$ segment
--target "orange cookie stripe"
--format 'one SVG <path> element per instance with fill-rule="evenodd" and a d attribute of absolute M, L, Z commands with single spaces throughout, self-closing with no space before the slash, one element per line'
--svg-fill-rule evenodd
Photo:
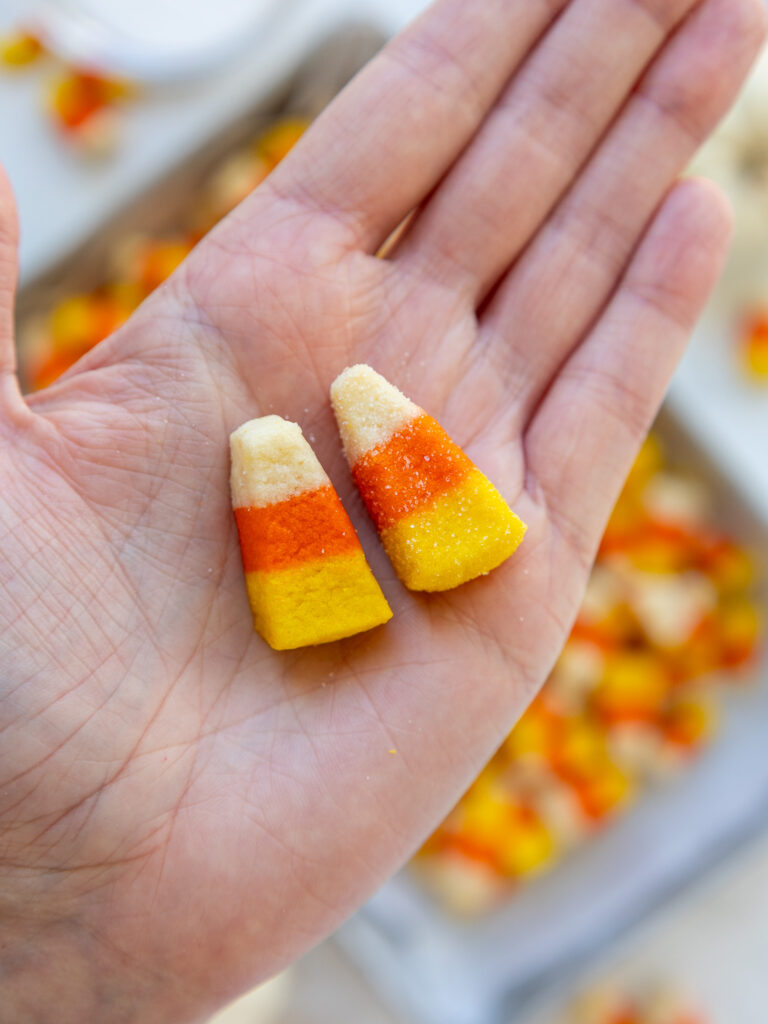
<path fill-rule="evenodd" d="M 234 510 L 239 534 L 244 568 L 246 572 L 268 572 L 295 567 L 316 559 L 353 552 L 360 548 L 359 540 L 338 496 L 332 486 L 323 487 L 301 493 L 286 500 L 261 507 L 243 507 Z"/>
<path fill-rule="evenodd" d="M 367 452 L 359 458 L 352 470 L 352 475 L 378 531 L 383 530 L 416 511 L 426 506 L 437 497 L 463 482 L 474 468 L 472 462 L 450 438 L 438 422 L 428 415 L 424 414 L 416 417 L 394 434 L 383 444 Z"/>

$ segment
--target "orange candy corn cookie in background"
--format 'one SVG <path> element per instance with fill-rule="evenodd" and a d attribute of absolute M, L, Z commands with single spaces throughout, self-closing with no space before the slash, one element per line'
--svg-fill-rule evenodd
<path fill-rule="evenodd" d="M 743 348 L 742 355 L 745 368 L 753 379 L 763 382 L 768 382 L 768 313 L 763 312 L 754 315 L 750 321 L 745 325 L 743 333 Z"/>
<path fill-rule="evenodd" d="M 624 986 L 600 985 L 582 994 L 573 1006 L 567 1018 L 567 1024 L 706 1024 L 705 1017 L 697 1010 L 688 1005 L 688 1001 L 669 989 L 654 990 L 653 988 L 628 991 Z"/>
<path fill-rule="evenodd" d="M 391 611 L 369 567 L 356 534 L 336 492 L 297 424 L 272 415 L 244 423 L 230 438 L 232 461 L 231 483 L 233 504 L 240 540 L 248 594 L 256 629 L 275 650 L 286 650 L 338 640 L 378 626 L 391 619 Z"/>
<path fill-rule="evenodd" d="M 443 592 L 495 569 L 515 551 L 527 530 L 496 489 L 445 432 L 440 425 L 370 367 L 359 365 L 346 369 L 331 386 L 331 398 L 347 456 L 356 483 L 397 574 L 410 590 Z"/>

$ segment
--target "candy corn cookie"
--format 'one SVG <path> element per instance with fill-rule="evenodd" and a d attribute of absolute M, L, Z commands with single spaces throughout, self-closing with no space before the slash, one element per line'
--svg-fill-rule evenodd
<path fill-rule="evenodd" d="M 526 529 L 495 488 L 445 432 L 441 426 L 370 367 L 361 364 L 347 369 L 332 384 L 331 397 L 347 457 L 356 483 L 399 578 L 411 590 L 440 591 L 454 588 L 501 565 L 519 546 Z"/>
<path fill-rule="evenodd" d="M 367 563 L 356 534 L 338 496 L 297 424 L 272 415 L 244 423 L 230 438 L 232 459 L 231 488 L 249 599 L 257 632 L 277 651 L 339 640 L 383 624 L 393 616 L 391 611 Z"/>

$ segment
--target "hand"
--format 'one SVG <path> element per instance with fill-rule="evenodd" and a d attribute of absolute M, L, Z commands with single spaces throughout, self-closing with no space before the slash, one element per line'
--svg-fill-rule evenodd
<path fill-rule="evenodd" d="M 3 201 L 0 517 L 3 538 L 0 790 L 0 940 L 5 1020 L 191 1021 L 288 963 L 340 923 L 408 857 L 459 797 L 543 682 L 567 635 L 608 513 L 721 265 L 730 229 L 726 203 L 708 184 L 674 180 L 732 100 L 763 37 L 765 20 L 760 0 L 442 0 L 359 75 L 264 185 L 218 227 L 131 320 L 52 387 L 22 400 L 14 380 L 12 351 L 13 219 L 7 189 Z M 393 577 L 351 487 L 328 402 L 328 384 L 354 361 L 368 361 L 435 416 L 499 487 L 530 527 L 522 549 L 493 575 L 441 596 L 407 594 Z M 396 615 L 387 627 L 328 647 L 275 655 L 252 631 L 228 489 L 228 433 L 245 420 L 271 411 L 299 421 L 348 505 Z M 414 208 L 417 215 L 389 260 L 373 255 L 398 223 Z"/>

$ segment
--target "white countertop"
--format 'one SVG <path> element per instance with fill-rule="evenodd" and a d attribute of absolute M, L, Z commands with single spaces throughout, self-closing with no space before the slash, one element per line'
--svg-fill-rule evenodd
<path fill-rule="evenodd" d="M 717 872 L 696 882 L 689 890 L 652 915 L 641 928 L 617 943 L 590 968 L 587 975 L 575 984 L 571 978 L 537 1010 L 515 1024 L 560 1024 L 559 1007 L 584 987 L 607 981 L 631 988 L 651 984 L 669 985 L 690 997 L 713 1024 L 764 1024 L 768 1018 L 768 973 L 766 969 L 768 933 L 768 838 L 761 839 L 728 860 Z"/>

